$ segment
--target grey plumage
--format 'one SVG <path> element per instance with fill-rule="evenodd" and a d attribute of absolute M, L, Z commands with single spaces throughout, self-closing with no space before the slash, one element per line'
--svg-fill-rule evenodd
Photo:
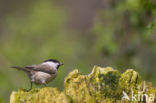
<path fill-rule="evenodd" d="M 25 71 L 27 74 L 30 80 L 31 84 L 31 88 L 29 89 L 30 91 L 32 87 L 32 83 L 38 84 L 42 84 L 45 85 L 51 81 L 56 77 L 57 73 L 57 71 L 60 65 L 61 65 L 63 64 L 57 61 L 58 60 L 52 61 L 51 62 L 51 58 L 49 62 L 49 60 L 47 60 L 40 64 L 28 66 L 22 67 L 18 66 L 14 66 L 11 68 L 16 68 L 16 69 Z"/>

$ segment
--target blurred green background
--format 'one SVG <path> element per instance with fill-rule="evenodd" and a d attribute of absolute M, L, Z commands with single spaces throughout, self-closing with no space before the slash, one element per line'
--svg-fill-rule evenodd
<path fill-rule="evenodd" d="M 9 102 L 9 98 L 11 91 L 15 91 L 19 88 L 24 88 L 28 89 L 30 86 L 29 80 L 26 74 L 20 71 L 8 68 L 11 66 L 18 65 L 22 66 L 40 63 L 45 60 L 51 58 L 56 59 L 66 64 L 59 69 L 57 78 L 47 86 L 56 87 L 62 90 L 64 78 L 69 72 L 77 67 L 82 74 L 86 74 L 90 73 L 94 65 L 105 66 L 110 66 L 123 72 L 125 69 L 132 68 L 139 72 L 145 80 L 152 82 L 155 87 L 156 85 L 156 18 L 156 0 L 32 0 L 0 0 L 0 102 Z M 34 85 L 34 87 L 41 87 L 43 86 L 38 86 Z"/>

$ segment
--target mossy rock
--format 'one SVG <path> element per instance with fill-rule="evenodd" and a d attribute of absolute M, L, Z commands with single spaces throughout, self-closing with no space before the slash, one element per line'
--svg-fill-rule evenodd
<path fill-rule="evenodd" d="M 10 100 L 10 103 L 68 103 L 70 102 L 70 98 L 65 94 L 62 92 L 60 92 L 55 88 L 46 87 L 46 88 L 39 89 L 39 88 L 32 89 L 31 91 L 27 92 L 27 90 L 25 90 L 19 89 L 18 92 L 12 92 Z"/>
<path fill-rule="evenodd" d="M 48 87 L 44 88 L 35 88 L 28 92 L 24 90 L 21 89 L 16 92 L 12 92 L 10 99 L 10 103 L 156 103 L 156 98 L 154 101 L 154 98 L 147 99 L 144 94 L 146 94 L 150 97 L 152 93 L 155 97 L 156 92 L 156 88 L 152 87 L 151 83 L 148 83 L 143 81 L 138 73 L 132 69 L 127 69 L 124 73 L 120 73 L 116 70 L 110 67 L 103 68 L 96 66 L 95 66 L 92 71 L 89 75 L 81 75 L 77 69 L 74 70 L 68 74 L 64 81 L 64 91 L 60 91 L 55 88 Z M 138 100 L 134 102 L 132 98 L 131 100 L 132 91 L 134 94 L 140 93 L 138 94 L 142 96 L 142 99 L 135 98 Z M 128 99 L 123 99 L 124 93 L 130 98 Z M 153 101 L 149 101 L 153 99 Z"/>

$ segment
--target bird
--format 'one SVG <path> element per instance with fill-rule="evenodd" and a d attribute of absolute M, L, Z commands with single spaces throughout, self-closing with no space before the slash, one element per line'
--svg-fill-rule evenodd
<path fill-rule="evenodd" d="M 47 84 L 48 83 L 55 79 L 57 75 L 57 72 L 60 66 L 64 64 L 55 59 L 49 59 L 44 61 L 40 64 L 36 64 L 28 66 L 14 66 L 10 67 L 13 68 L 24 71 L 25 72 L 26 72 L 30 80 L 30 89 L 28 89 L 29 92 L 32 88 L 33 83 L 38 85 L 42 85 L 46 86 Z"/>

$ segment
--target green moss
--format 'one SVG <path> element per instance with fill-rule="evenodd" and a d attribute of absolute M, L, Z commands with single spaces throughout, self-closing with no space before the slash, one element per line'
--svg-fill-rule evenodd
<path fill-rule="evenodd" d="M 94 103 L 95 101 L 93 97 L 90 93 L 90 91 L 88 87 L 89 87 L 89 83 L 88 78 L 87 76 L 81 75 L 80 74 L 78 71 L 79 70 L 75 70 L 69 74 L 65 79 L 65 83 L 64 81 L 65 87 L 64 92 L 69 96 L 72 98 L 74 103 L 81 103 L 85 102 Z"/>
<path fill-rule="evenodd" d="M 118 90 L 118 85 L 120 74 L 118 71 L 113 69 L 114 68 L 109 67 L 103 68 L 96 66 L 95 66 L 91 74 L 89 75 L 90 83 L 94 89 L 91 90 L 93 94 L 97 101 L 100 101 L 106 98 L 111 98 L 115 97 L 117 98 L 120 93 Z"/>
<path fill-rule="evenodd" d="M 139 74 L 133 70 L 129 68 L 126 72 L 122 73 L 122 74 L 110 67 L 103 68 L 96 66 L 95 66 L 92 71 L 89 75 L 81 75 L 77 69 L 73 70 L 72 72 L 68 74 L 64 81 L 64 91 L 60 92 L 56 88 L 52 88 L 48 87 L 39 89 L 40 88 L 32 89 L 32 90 L 28 92 L 24 90 L 21 89 L 16 92 L 12 92 L 11 96 L 10 103 L 133 103 L 132 101 L 126 100 L 121 101 L 122 96 L 123 98 L 123 93 L 121 92 L 125 91 L 128 95 L 129 96 L 131 96 L 131 90 L 135 91 L 133 92 L 135 93 L 139 92 L 143 94 L 145 93 L 149 94 L 154 93 L 152 94 L 156 94 L 156 88 L 152 87 L 152 85 L 148 83 L 144 82 L 142 82 L 142 80 Z M 143 102 L 138 102 L 141 103 Z"/>
<path fill-rule="evenodd" d="M 139 90 L 140 89 L 142 84 L 142 80 L 139 74 L 135 71 L 131 69 L 127 69 L 129 70 L 125 70 L 127 71 L 122 74 L 121 75 L 120 79 L 119 80 L 119 86 L 120 88 L 128 93 L 132 90 L 131 89 L 135 90 Z"/>
<path fill-rule="evenodd" d="M 28 92 L 24 90 L 18 90 L 18 92 L 12 92 L 11 96 L 10 103 L 50 103 L 48 102 L 53 103 L 70 103 L 69 97 L 68 99 L 67 97 L 63 92 L 59 92 L 56 88 L 52 88 L 46 87 L 47 88 L 38 89 L 40 88 L 32 89 L 32 90 Z"/>

